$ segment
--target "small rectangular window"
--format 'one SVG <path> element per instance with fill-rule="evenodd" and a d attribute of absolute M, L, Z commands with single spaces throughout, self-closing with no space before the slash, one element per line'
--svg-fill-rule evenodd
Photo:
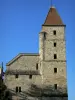
<path fill-rule="evenodd" d="M 46 38 L 46 33 L 44 33 L 44 41 Z"/>
<path fill-rule="evenodd" d="M 21 92 L 21 87 L 19 87 L 19 92 Z"/>
<path fill-rule="evenodd" d="M 15 78 L 18 78 L 18 74 L 17 75 L 16 73 Z"/>
<path fill-rule="evenodd" d="M 57 59 L 57 54 L 54 54 L 54 59 Z"/>
<path fill-rule="evenodd" d="M 54 42 L 54 47 L 56 47 L 56 42 Z"/>
<path fill-rule="evenodd" d="M 29 79 L 32 79 L 32 75 L 29 75 Z"/>
<path fill-rule="evenodd" d="M 57 91 L 57 84 L 54 84 L 54 87 Z"/>
<path fill-rule="evenodd" d="M 16 94 L 18 91 L 18 87 L 16 87 Z"/>
<path fill-rule="evenodd" d="M 56 30 L 55 31 L 54 29 L 53 34 L 56 35 Z"/>
<path fill-rule="evenodd" d="M 36 70 L 38 70 L 38 62 L 36 65 Z"/>
<path fill-rule="evenodd" d="M 57 68 L 54 68 L 54 73 L 57 73 Z"/>

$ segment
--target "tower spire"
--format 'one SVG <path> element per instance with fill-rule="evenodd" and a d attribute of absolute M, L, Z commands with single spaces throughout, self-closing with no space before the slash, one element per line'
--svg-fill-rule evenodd
<path fill-rule="evenodd" d="M 52 6 L 52 0 L 51 1 L 51 8 Z"/>
<path fill-rule="evenodd" d="M 53 7 L 50 8 L 45 21 L 43 25 L 64 25 L 61 18 L 60 17 L 55 7 L 51 6 Z M 51 0 L 51 1 L 52 1 L 53 0 Z"/>

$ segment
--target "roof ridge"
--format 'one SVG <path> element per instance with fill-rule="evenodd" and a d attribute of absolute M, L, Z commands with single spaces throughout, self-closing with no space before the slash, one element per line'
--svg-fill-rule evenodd
<path fill-rule="evenodd" d="M 29 56 L 39 56 L 39 53 L 31 53 L 33 54 L 29 53 L 30 54 L 24 53 L 19 53 L 19 54 L 6 64 L 6 66 L 8 66 L 12 63 L 17 59 L 22 56 L 26 56 L 24 55 Z"/>

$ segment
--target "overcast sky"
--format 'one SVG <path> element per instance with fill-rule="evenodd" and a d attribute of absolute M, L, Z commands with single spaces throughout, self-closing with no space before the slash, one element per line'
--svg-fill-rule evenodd
<path fill-rule="evenodd" d="M 4 71 L 6 68 L 5 64 L 18 54 L 21 53 L 38 53 L 39 51 L 39 33 L 41 30 L 41 26 L 44 22 L 51 4 L 50 0 L 0 0 L 0 64 L 3 60 L 4 64 Z M 73 0 L 53 0 L 53 4 L 56 8 L 62 19 L 64 23 L 65 25 L 66 23 L 66 50 L 67 66 L 67 70 L 68 88 L 69 100 L 75 100 L 75 1 Z"/>

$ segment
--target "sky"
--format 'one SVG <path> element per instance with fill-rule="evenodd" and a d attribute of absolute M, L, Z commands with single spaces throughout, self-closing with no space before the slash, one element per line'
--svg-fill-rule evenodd
<path fill-rule="evenodd" d="M 3 62 L 4 64 L 4 72 L 6 69 L 6 63 L 9 61 L 18 54 L 21 53 L 38 53 L 39 51 L 39 32 L 40 32 L 42 27 L 41 26 L 44 22 L 47 15 L 49 9 L 51 5 L 51 1 L 49 0 L 0 0 L 0 63 Z M 66 50 L 67 68 L 67 75 L 68 93 L 69 97 L 68 100 L 75 100 L 75 9 L 75 0 L 53 0 L 53 6 L 55 6 L 64 23 L 65 24 L 66 24 Z"/>

